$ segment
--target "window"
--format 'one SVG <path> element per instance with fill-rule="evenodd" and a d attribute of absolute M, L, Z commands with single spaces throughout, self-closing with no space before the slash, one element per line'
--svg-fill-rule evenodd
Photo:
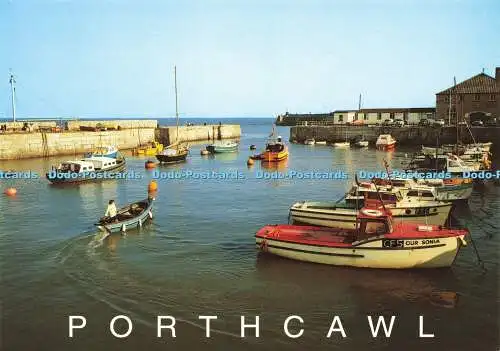
<path fill-rule="evenodd" d="M 382 117 L 381 113 L 377 113 L 377 120 L 381 120 L 382 118 Z"/>
<path fill-rule="evenodd" d="M 480 101 L 480 94 L 475 94 L 474 96 L 474 100 L 472 101 Z"/>
<path fill-rule="evenodd" d="M 343 115 L 341 114 L 340 113 L 338 121 L 341 122 L 343 122 Z"/>
<path fill-rule="evenodd" d="M 368 114 L 364 114 L 364 120 L 368 120 Z"/>
<path fill-rule="evenodd" d="M 495 94 L 491 94 L 489 97 L 489 101 L 496 101 L 496 95 Z"/>
<path fill-rule="evenodd" d="M 387 233 L 385 222 L 377 221 L 366 221 L 365 233 L 371 235 L 378 235 Z"/>
<path fill-rule="evenodd" d="M 446 95 L 444 98 L 445 103 L 446 102 L 449 102 L 450 101 L 449 96 L 450 95 Z"/>

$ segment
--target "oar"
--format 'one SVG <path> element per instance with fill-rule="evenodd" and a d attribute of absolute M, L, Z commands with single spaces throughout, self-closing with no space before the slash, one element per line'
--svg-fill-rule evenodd
<path fill-rule="evenodd" d="M 98 225 L 103 228 L 105 229 L 107 235 L 102 238 L 101 240 L 103 240 L 107 237 L 112 234 L 111 230 L 104 225 L 104 224 L 99 223 L 96 225 Z"/>

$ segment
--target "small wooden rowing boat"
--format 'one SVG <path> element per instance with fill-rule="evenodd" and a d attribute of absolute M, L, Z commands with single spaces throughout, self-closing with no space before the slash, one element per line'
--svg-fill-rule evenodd
<path fill-rule="evenodd" d="M 414 223 L 394 223 L 390 211 L 375 209 L 363 208 L 357 216 L 357 226 L 353 229 L 315 227 L 317 226 L 268 225 L 259 230 L 255 235 L 257 248 L 264 252 L 292 259 L 309 262 L 341 266 L 348 266 L 370 268 L 402 269 L 409 268 L 430 268 L 451 267 L 461 247 L 466 244 L 465 237 L 469 231 L 462 229 L 444 229 L 440 226 L 430 225 L 421 225 Z"/>
<path fill-rule="evenodd" d="M 231 141 L 225 141 L 223 142 L 216 142 L 212 144 L 206 146 L 206 150 L 213 154 L 216 153 L 228 153 L 237 152 L 239 147 L 239 144 L 235 142 Z"/>
<path fill-rule="evenodd" d="M 95 224 L 101 231 L 104 231 L 109 233 L 124 232 L 130 229 L 140 228 L 147 221 L 153 219 L 152 209 L 154 198 L 148 197 L 147 199 L 130 204 L 118 210 L 117 215 L 115 220 L 113 220 L 108 217 L 102 217 L 99 222 Z"/>

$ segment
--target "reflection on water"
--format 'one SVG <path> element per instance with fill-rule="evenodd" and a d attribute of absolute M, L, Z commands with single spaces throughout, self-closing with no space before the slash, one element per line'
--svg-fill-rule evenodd
<path fill-rule="evenodd" d="M 287 169 L 288 165 L 288 159 L 283 160 L 278 162 L 269 162 L 261 161 L 260 164 L 263 169 L 270 170 L 284 171 Z"/>

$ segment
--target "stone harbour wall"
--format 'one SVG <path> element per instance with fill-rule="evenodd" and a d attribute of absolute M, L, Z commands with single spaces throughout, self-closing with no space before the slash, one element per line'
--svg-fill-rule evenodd
<path fill-rule="evenodd" d="M 103 127 L 111 129 L 123 129 L 146 128 L 157 128 L 158 124 L 158 120 L 142 120 L 137 120 L 88 120 L 68 121 L 67 124 L 68 130 L 73 131 L 79 131 L 81 126 L 86 127 L 95 127 L 99 124 Z"/>
<path fill-rule="evenodd" d="M 91 132 L 28 133 L 0 134 L 0 160 L 29 158 L 53 156 L 58 155 L 69 155 L 80 154 L 91 151 L 96 147 L 103 145 L 116 145 L 120 150 L 129 149 L 146 144 L 154 140 L 155 134 L 155 128 L 144 128 L 140 129 L 126 129 L 109 131 Z"/>
<path fill-rule="evenodd" d="M 156 139 L 165 145 L 169 145 L 177 141 L 182 142 L 228 139 L 241 137 L 241 129 L 240 125 L 198 125 L 194 126 L 179 126 L 179 136 L 177 140 L 177 129 L 175 126 L 167 127 L 160 127 L 157 131 Z"/>

